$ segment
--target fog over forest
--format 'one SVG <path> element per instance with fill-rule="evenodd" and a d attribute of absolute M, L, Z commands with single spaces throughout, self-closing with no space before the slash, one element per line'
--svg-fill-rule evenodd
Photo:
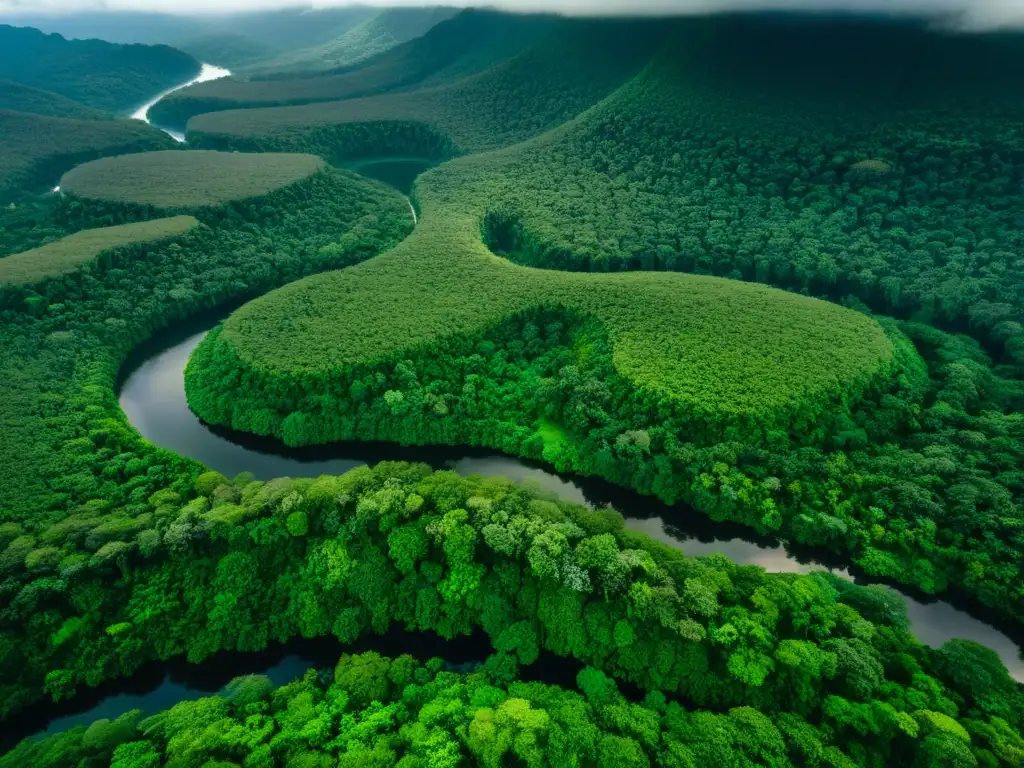
<path fill-rule="evenodd" d="M 557 11 L 574 14 L 699 13 L 735 10 L 795 10 L 918 14 L 956 17 L 963 25 L 986 27 L 1017 25 L 1024 20 L 1024 2 L 1020 0 L 492 0 L 488 2 L 454 0 L 446 5 L 464 6 L 485 5 L 515 11 Z M 0 16 L 34 13 L 69 13 L 98 10 L 185 13 L 219 13 L 311 5 L 318 8 L 351 5 L 349 1 L 316 0 L 312 3 L 294 2 L 287 0 L 0 0 Z M 438 4 L 434 2 L 411 0 L 363 0 L 363 5 L 405 7 Z"/>

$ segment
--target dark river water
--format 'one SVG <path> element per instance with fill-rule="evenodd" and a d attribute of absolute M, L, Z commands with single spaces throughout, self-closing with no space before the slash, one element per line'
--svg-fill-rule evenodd
<path fill-rule="evenodd" d="M 459 672 L 472 671 L 492 653 L 490 641 L 483 632 L 447 640 L 430 633 L 411 633 L 395 629 L 383 635 L 370 635 L 344 647 L 334 638 L 296 639 L 260 652 L 221 652 L 195 665 L 181 658 L 146 665 L 129 678 L 114 681 L 83 691 L 72 699 L 58 704 L 46 703 L 28 709 L 6 723 L 0 735 L 0 755 L 26 736 L 56 733 L 103 718 L 114 719 L 134 709 L 139 709 L 144 717 L 169 709 L 178 703 L 217 694 L 235 677 L 252 674 L 265 675 L 277 686 L 289 683 L 313 669 L 330 674 L 342 653 L 359 653 L 372 650 L 390 658 L 408 654 L 423 662 L 434 657 L 444 658 L 446 669 Z M 572 687 L 583 664 L 543 652 L 534 664 L 521 668 L 520 679 Z M 626 686 L 621 689 L 629 693 L 633 688 Z"/>
<path fill-rule="evenodd" d="M 362 175 L 377 179 L 397 189 L 407 196 L 411 193 L 413 183 L 419 175 L 438 164 L 437 160 L 402 157 L 393 158 L 376 158 L 360 160 L 343 160 L 337 161 L 333 164 L 352 170 Z"/>
<path fill-rule="evenodd" d="M 627 526 L 694 556 L 721 553 L 737 563 L 759 565 L 769 571 L 805 573 L 828 565 L 793 554 L 778 543 L 759 541 L 738 527 L 714 523 L 683 506 L 671 507 L 594 479 L 558 475 L 534 463 L 488 451 L 457 447 L 406 448 L 391 444 L 355 442 L 292 450 L 277 441 L 207 426 L 188 409 L 184 389 L 184 369 L 190 354 L 218 319 L 208 318 L 163 334 L 138 350 L 124 368 L 119 404 L 138 431 L 153 443 L 192 458 L 230 477 L 247 470 L 261 480 L 284 476 L 305 477 L 341 473 L 360 465 L 386 460 L 421 461 L 439 469 L 452 469 L 461 474 L 501 475 L 518 482 L 534 483 L 568 501 L 595 506 L 611 505 L 625 514 Z M 952 638 L 972 639 L 997 651 L 1015 678 L 1024 682 L 1024 667 L 1017 645 L 1007 634 L 945 601 L 928 602 L 905 595 L 914 635 L 933 648 Z M 845 569 L 828 568 L 838 574 L 852 578 Z"/>

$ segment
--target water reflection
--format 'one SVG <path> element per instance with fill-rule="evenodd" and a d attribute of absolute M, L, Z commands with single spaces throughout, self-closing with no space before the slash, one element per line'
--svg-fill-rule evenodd
<path fill-rule="evenodd" d="M 223 651 L 198 664 L 189 663 L 183 658 L 149 664 L 127 678 L 112 681 L 82 692 L 71 699 L 57 704 L 48 702 L 35 705 L 8 721 L 0 737 L 0 753 L 12 747 L 24 737 L 53 734 L 103 718 L 113 719 L 138 708 L 144 717 L 166 710 L 178 703 L 220 693 L 231 680 L 242 675 L 258 674 L 267 676 L 275 686 L 284 685 L 303 676 L 308 669 L 330 670 L 343 653 L 359 653 L 372 650 L 389 657 L 409 654 L 422 661 L 435 657 L 444 658 L 446 670 L 469 672 L 493 652 L 488 637 L 482 633 L 446 640 L 430 633 L 412 633 L 393 629 L 382 635 L 369 635 L 345 646 L 332 637 L 309 639 L 298 638 L 259 652 Z M 571 684 L 565 675 L 575 675 L 580 665 L 557 664 L 548 653 L 533 666 L 532 674 L 562 685 Z"/>
<path fill-rule="evenodd" d="M 139 432 L 155 444 L 194 459 L 230 477 L 247 470 L 262 480 L 281 476 L 314 477 L 323 474 L 339 474 L 358 466 L 385 460 L 420 461 L 438 469 L 449 468 L 463 475 L 496 475 L 536 485 L 568 501 L 597 507 L 609 505 L 627 513 L 626 526 L 696 557 L 720 552 L 736 563 L 758 565 L 772 572 L 806 573 L 822 567 L 845 578 L 855 578 L 847 569 L 807 556 L 792 553 L 776 542 L 758 540 L 738 524 L 715 523 L 683 506 L 670 507 L 596 479 L 558 475 L 538 465 L 490 451 L 447 447 L 414 448 L 382 443 L 345 443 L 305 449 L 289 449 L 278 441 L 207 427 L 187 407 L 184 388 L 184 369 L 191 352 L 220 318 L 207 318 L 174 331 L 141 348 L 126 367 L 120 395 L 121 406 Z M 905 594 L 912 631 L 924 643 L 936 647 L 952 637 L 974 640 L 996 650 L 1016 680 L 1024 681 L 1024 666 L 1017 644 L 1006 633 L 947 602 L 919 600 Z"/>
<path fill-rule="evenodd" d="M 395 157 L 393 158 L 375 158 L 355 160 L 340 160 L 333 163 L 341 167 L 347 168 L 365 176 L 379 180 L 395 188 L 405 195 L 410 195 L 415 178 L 436 165 L 440 161 L 423 158 Z"/>

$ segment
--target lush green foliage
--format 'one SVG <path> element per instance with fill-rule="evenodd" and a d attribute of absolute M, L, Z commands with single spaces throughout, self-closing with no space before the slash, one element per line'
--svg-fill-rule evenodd
<path fill-rule="evenodd" d="M 129 673 L 146 659 L 188 652 L 197 661 L 221 649 L 257 649 L 294 635 L 334 635 L 344 642 L 394 626 L 452 637 L 483 629 L 498 655 L 485 666 L 486 681 L 514 685 L 518 664 L 531 664 L 542 649 L 595 666 L 577 678 L 589 711 L 578 694 L 560 693 L 579 734 L 506 740 L 499 727 L 524 704 L 509 705 L 466 730 L 456 727 L 469 700 L 460 694 L 424 707 L 411 730 L 399 728 L 403 712 L 432 691 L 400 684 L 410 658 L 392 666 L 375 655 L 343 659 L 334 675 L 355 711 L 346 718 L 308 688 L 312 678 L 287 691 L 313 694 L 285 704 L 279 727 L 290 721 L 311 739 L 273 739 L 276 729 L 259 706 L 244 727 L 249 747 L 286 763 L 292 750 L 354 751 L 341 765 L 367 765 L 367 749 L 385 750 L 373 765 L 394 765 L 403 754 L 388 754 L 424 728 L 452 729 L 433 736 L 452 756 L 412 752 L 402 765 L 454 765 L 459 755 L 493 766 L 513 744 L 531 748 L 535 765 L 565 765 L 561 755 L 586 745 L 585 712 L 612 729 L 612 740 L 600 739 L 605 764 L 697 766 L 713 754 L 736 765 L 937 765 L 1018 765 L 1024 751 L 1021 735 L 1022 694 L 989 650 L 957 640 L 934 652 L 908 636 L 898 600 L 883 589 L 864 589 L 822 576 L 773 575 L 717 557 L 698 560 L 625 530 L 619 515 L 538 498 L 503 479 L 469 478 L 408 464 L 383 464 L 335 478 L 232 483 L 210 472 L 195 483 L 204 495 L 184 505 L 172 491 L 158 492 L 132 531 L 101 545 L 89 560 L 59 564 L 57 555 L 33 557 L 53 585 L 21 594 L 2 618 L 9 642 L 3 680 L 40 685 L 59 698 L 81 683 Z M 171 750 L 184 765 L 242 756 L 232 747 L 226 702 L 214 699 L 153 717 L 139 735 Z M 608 674 L 650 691 L 642 707 L 624 702 Z M 365 746 L 345 726 L 375 700 Z M 229 698 L 264 699 L 267 687 L 251 681 L 230 686 Z M 482 692 L 464 717 L 475 720 L 482 704 L 500 705 L 505 695 Z M 375 735 L 390 722 L 399 733 L 379 744 Z M 130 721 L 119 741 L 137 738 Z M 543 686 L 518 688 L 542 696 Z"/>
<path fill-rule="evenodd" d="M 197 226 L 199 222 L 191 216 L 178 216 L 161 219 L 82 231 L 36 249 L 16 254 L 0 260 L 0 286 L 29 284 L 67 274 L 92 261 L 102 254 L 114 259 L 112 251 L 131 245 L 150 244 L 178 236 Z"/>
<path fill-rule="evenodd" d="M 264 57 L 256 66 L 251 68 L 254 73 L 278 73 L 292 71 L 307 73 L 323 70 L 333 70 L 351 67 L 421 36 L 439 23 L 451 18 L 457 12 L 451 8 L 427 7 L 423 8 L 414 7 L 410 8 L 384 8 L 340 35 L 324 43 L 304 48 L 291 49 L 277 55 Z"/>
<path fill-rule="evenodd" d="M 188 482 L 197 465 L 144 443 L 126 423 L 112 390 L 119 366 L 132 347 L 158 329 L 204 309 L 252 296 L 311 272 L 352 264 L 393 246 L 413 227 L 406 201 L 393 190 L 343 171 L 324 171 L 263 197 L 194 212 L 202 226 L 165 245 L 125 250 L 124 257 L 95 270 L 81 270 L 36 286 L 9 287 L 0 306 L 0 363 L 6 388 L 0 403 L 6 438 L 0 444 L 0 467 L 6 476 L 20 478 L 0 491 L 0 515 L 3 521 L 22 520 L 31 533 L 89 502 L 122 506 L 133 493 L 147 496 L 161 483 Z M 77 229 L 107 226 L 137 219 L 138 207 L 88 203 L 65 197 L 52 200 L 59 221 L 72 221 Z M 22 570 L 18 564 L 0 580 Z"/>
<path fill-rule="evenodd" d="M 227 202 L 259 197 L 309 177 L 323 169 L 323 161 L 311 155 L 295 154 L 250 154 L 196 151 L 192 152 L 153 152 L 100 159 L 75 168 L 61 179 L 61 191 L 83 198 L 159 208 L 191 208 L 222 205 Z"/>
<path fill-rule="evenodd" d="M 236 678 L 220 696 L 182 704 L 139 722 L 138 710 L 34 742 L 27 741 L 0 760 L 0 768 L 54 768 L 89 759 L 119 767 L 231 759 L 250 765 L 275 759 L 303 768 L 345 768 L 477 765 L 498 766 L 514 760 L 530 766 L 695 766 L 712 755 L 718 765 L 762 764 L 791 765 L 784 755 L 786 726 L 779 728 L 757 711 L 743 706 L 722 714 L 689 713 L 677 703 L 654 694 L 641 704 L 628 701 L 603 673 L 589 668 L 578 675 L 580 693 L 541 683 L 510 681 L 508 657 L 496 657 L 469 673 L 444 672 L 441 658 L 422 663 L 407 655 L 391 659 L 367 653 L 341 657 L 330 681 L 312 671 L 293 683 L 275 689 L 266 677 L 253 675 Z M 840 757 L 833 747 L 828 757 Z"/>
<path fill-rule="evenodd" d="M 102 156 L 163 149 L 173 146 L 175 141 L 161 131 L 141 121 L 124 119 L 103 121 L 59 118 L 12 111 L 0 110 L 0 202 L 27 193 L 37 193 L 52 187 L 64 172 L 80 163 Z"/>
<path fill-rule="evenodd" d="M 0 80 L 0 110 L 10 110 L 54 117 L 65 117 L 87 119 L 110 119 L 110 114 L 52 92 L 20 84 L 12 81 Z"/>
<path fill-rule="evenodd" d="M 0 79 L 11 80 L 30 86 L 57 93 L 84 104 L 113 112 L 129 112 L 147 101 L 153 94 L 187 81 L 199 73 L 199 63 L 189 55 L 165 46 L 132 46 L 116 45 L 99 40 L 66 40 L 58 35 L 45 35 L 37 30 L 0 25 Z"/>
<path fill-rule="evenodd" d="M 484 71 L 447 84 L 400 93 L 291 107 L 223 111 L 196 117 L 188 125 L 189 140 L 201 146 L 274 147 L 295 151 L 295 147 L 312 148 L 329 156 L 334 148 L 352 146 L 352 135 L 364 129 L 364 124 L 380 125 L 398 121 L 414 121 L 450 138 L 458 152 L 477 152 L 512 144 L 564 123 L 609 94 L 641 69 L 665 30 L 662 22 L 593 20 L 561 23 L 516 56 L 500 61 Z M 404 146 L 406 153 L 418 151 L 417 145 L 410 142 Z"/>
<path fill-rule="evenodd" d="M 492 15 L 466 13 L 352 71 L 290 82 L 306 95 L 333 78 L 342 95 L 422 88 L 331 105 L 213 115 L 232 129 L 191 135 L 216 148 L 309 151 L 340 162 L 376 154 L 443 158 L 483 148 L 506 148 L 455 160 L 422 176 L 413 192 L 423 223 L 413 232 L 406 201 L 389 190 L 319 164 L 279 184 L 241 177 L 258 163 L 280 170 L 284 159 L 166 153 L 109 164 L 160 170 L 162 185 L 109 174 L 95 193 L 39 200 L 6 213 L 0 244 L 49 241 L 55 233 L 152 218 L 156 186 L 201 223 L 170 242 L 127 246 L 94 266 L 0 294 L 1 473 L 16 480 L 0 490 L 0 698 L 5 716 L 47 692 L 56 698 L 171 656 L 259 649 L 291 637 L 332 635 L 345 642 L 395 627 L 453 637 L 483 630 L 497 654 L 476 675 L 450 676 L 406 659 L 344 658 L 332 689 L 312 678 L 275 694 L 251 679 L 234 685 L 227 699 L 190 704 L 137 725 L 131 716 L 23 748 L 14 759 L 128 766 L 323 765 L 574 764 L 639 765 L 1020 766 L 1024 697 L 992 652 L 957 640 L 933 652 L 908 635 L 905 608 L 893 593 L 824 576 L 771 575 L 718 557 L 696 560 L 625 530 L 617 513 L 565 505 L 497 479 L 467 479 L 399 463 L 316 480 L 231 481 L 146 443 L 126 424 L 111 390 L 119 364 L 134 344 L 165 324 L 328 268 L 355 266 L 298 282 L 245 306 L 200 346 L 188 368 L 189 401 L 208 420 L 305 444 L 348 438 L 485 445 L 607 479 L 757 530 L 832 551 L 871 574 L 937 593 L 956 587 L 1014 620 L 1021 620 L 1024 466 L 1016 229 L 1014 99 L 1015 37 L 962 41 L 913 28 L 700 20 L 658 25 L 521 18 L 500 33 Z M 572 691 L 515 682 L 543 650 L 590 665 Z M 643 705 L 623 701 L 612 679 L 645 689 Z M 243 84 L 256 93 L 287 92 L 283 80 Z M 640 66 L 664 34 L 669 40 L 645 69 Z M 865 35 L 877 70 L 864 71 Z"/>
<path fill-rule="evenodd" d="M 224 331 L 208 340 L 221 369 L 245 371 L 245 390 L 232 392 L 240 415 L 252 408 L 278 407 L 277 393 L 288 389 L 295 378 L 346 393 L 345 382 L 410 356 L 426 355 L 459 336 L 477 336 L 510 315 L 540 306 L 560 306 L 598 321 L 606 331 L 613 347 L 616 370 L 630 383 L 679 418 L 697 421 L 691 428 L 696 434 L 744 421 L 768 428 L 809 423 L 846 399 L 856 399 L 877 376 L 888 374 L 892 348 L 879 326 L 866 317 L 829 304 L 744 283 L 679 275 L 626 275 L 613 279 L 529 271 L 498 261 L 470 237 L 453 238 L 449 223 L 456 213 L 424 205 L 423 224 L 412 237 L 387 256 L 357 270 L 330 273 L 295 284 L 248 304 L 226 323 Z M 243 378 L 212 376 L 196 386 L 218 399 L 235 389 Z M 467 305 L 456 300 L 470 288 L 475 301 Z M 206 417 L 201 398 L 193 404 Z M 442 241 L 450 250 L 440 255 Z"/>
<path fill-rule="evenodd" d="M 183 128 L 191 117 L 202 113 L 247 107 L 274 106 L 331 101 L 419 86 L 437 85 L 466 77 L 512 57 L 543 36 L 555 24 L 554 17 L 512 16 L 486 11 L 466 10 L 450 20 L 437 25 L 423 36 L 370 59 L 353 68 L 343 68 L 340 72 L 247 81 L 232 79 L 197 84 L 172 94 L 154 106 L 150 116 L 160 124 Z"/>
<path fill-rule="evenodd" d="M 423 176 L 416 190 L 424 225 L 385 268 L 371 264 L 349 275 L 320 277 L 332 290 L 295 286 L 282 296 L 308 295 L 321 305 L 338 289 L 361 297 L 358 314 L 340 307 L 318 318 L 307 366 L 336 406 L 333 420 L 300 415 L 324 410 L 280 369 L 238 385 L 193 380 L 193 404 L 208 418 L 306 443 L 369 433 L 410 442 L 468 440 L 547 460 L 562 469 L 599 474 L 673 502 L 683 498 L 716 519 L 732 520 L 842 554 L 871 574 L 939 593 L 954 585 L 1012 617 L 1020 618 L 1024 436 L 1017 415 L 1023 394 L 1014 360 L 1018 280 L 1011 279 L 1017 203 L 994 193 L 1013 182 L 986 183 L 994 155 L 1010 157 L 1013 84 L 1004 79 L 1017 52 L 1000 38 L 933 37 L 914 27 L 749 24 L 734 20 L 682 23 L 656 62 L 610 98 L 556 131 L 498 153 L 462 159 Z M 403 297 L 400 303 L 423 308 L 421 315 L 382 311 L 373 328 L 393 327 L 404 345 L 384 368 L 385 380 L 365 402 L 326 377 L 365 349 L 385 350 L 384 334 L 330 334 L 328 323 L 349 329 L 369 320 L 387 290 L 372 286 L 376 268 L 417 283 L 412 254 L 473 252 L 478 226 L 493 249 L 530 264 L 588 270 L 671 269 L 755 279 L 974 333 L 987 349 L 917 322 L 893 331 L 902 378 L 806 434 L 744 428 L 714 435 L 694 433 L 691 420 L 673 421 L 658 398 L 633 403 L 614 377 L 625 370 L 611 326 L 597 334 L 615 344 L 602 363 L 587 347 L 589 370 L 564 382 L 544 367 L 517 381 L 518 372 L 487 368 L 507 406 L 493 410 L 497 424 L 473 423 L 472 399 L 463 396 L 466 346 L 419 337 L 435 310 L 451 318 L 437 332 L 465 331 L 476 341 L 488 329 L 456 325 L 486 310 Z M 238 358 L 231 323 L 216 341 L 221 371 L 253 371 L 279 347 L 290 360 L 301 354 L 298 329 L 276 336 L 255 320 L 247 320 L 244 334 L 255 343 Z M 269 149 L 310 147 L 319 153 L 359 153 L 367 125 L 331 132 L 295 127 L 254 140 Z M 462 273 L 450 295 L 470 284 L 496 308 L 511 295 L 491 276 L 477 284 Z M 937 95 L 923 73 L 948 70 L 947 59 L 965 62 Z M 707 345 L 720 347 L 733 316 L 753 317 L 746 305 L 715 326 Z M 879 67 L 864 73 L 859 56 L 865 35 L 871 38 Z M 577 397 L 563 400 L 535 385 L 548 379 Z M 544 432 L 551 417 L 569 437 L 552 445 Z M 430 414 L 438 396 L 454 411 L 454 419 Z M 646 368 L 668 331 L 638 357 Z M 388 391 L 401 392 L 413 405 L 383 403 Z M 845 112 L 821 83 L 844 89 Z M 248 387 L 234 414 L 224 398 Z M 782 39 L 792 58 L 766 55 Z M 960 113 L 937 108 L 949 92 Z M 416 379 L 406 379 L 395 363 L 405 358 Z M 918 54 L 935 67 L 907 70 Z M 810 71 L 803 65 L 817 56 L 831 63 Z M 267 120 L 292 109 L 252 112 Z M 523 272 L 516 289 L 542 277 Z M 893 189 L 886 180 L 898 166 L 901 180 Z M 228 118 L 223 114 L 196 119 L 202 125 Z M 949 134 L 971 138 L 951 147 Z M 978 183 L 957 186 L 973 172 Z M 273 312 L 273 298 L 256 306 Z M 361 380 L 356 368 L 341 379 Z M 815 53 L 825 44 L 836 56 Z M 644 303 L 658 295 L 645 287 Z"/>
<path fill-rule="evenodd" d="M 1022 115 L 1016 81 L 1008 76 L 1023 56 L 1002 37 L 934 38 L 912 29 L 863 26 L 817 29 L 782 23 L 715 23 L 707 45 L 694 44 L 699 28 L 676 41 L 640 76 L 566 132 L 546 153 L 524 154 L 496 222 L 505 233 L 505 250 L 522 262 L 551 268 L 592 270 L 667 269 L 748 279 L 835 298 L 852 294 L 876 311 L 972 332 L 998 355 L 1005 347 L 1011 360 L 1024 338 L 1014 339 L 1024 315 L 1021 266 L 1014 254 L 1021 246 L 1019 223 L 1024 206 L 1016 192 L 1024 169 L 1016 155 L 1014 125 Z M 874 52 L 869 67 L 858 56 L 866 46 Z"/>

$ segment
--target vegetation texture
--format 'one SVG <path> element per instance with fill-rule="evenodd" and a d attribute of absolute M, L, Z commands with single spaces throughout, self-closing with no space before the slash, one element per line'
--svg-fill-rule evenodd
<path fill-rule="evenodd" d="M 63 173 L 78 164 L 102 156 L 163 149 L 174 146 L 175 141 L 161 131 L 143 122 L 134 120 L 87 120 L 52 117 L 0 109 L 0 202 L 53 188 Z"/>
<path fill-rule="evenodd" d="M 420 37 L 436 25 L 455 15 L 455 9 L 430 7 L 413 8 L 384 8 L 331 40 L 307 47 L 288 50 L 277 55 L 264 57 L 255 65 L 248 68 L 253 77 L 261 73 L 277 75 L 286 72 L 309 73 L 326 70 L 335 70 L 352 67 L 398 46 Z"/>
<path fill-rule="evenodd" d="M 481 667 L 452 673 L 424 660 L 344 656 L 331 679 L 315 674 L 275 691 L 253 678 L 141 722 L 131 715 L 18 747 L 9 760 L 39 765 L 114 765 L 120 768 L 591 765 L 1019 768 L 1024 758 L 1024 692 L 990 649 L 958 640 L 930 650 L 909 634 L 906 607 L 894 592 L 825 575 L 771 574 L 715 556 L 698 560 L 626 530 L 617 512 L 571 505 L 503 481 L 389 463 L 321 479 L 230 480 L 142 440 L 118 408 L 113 385 L 128 351 L 157 330 L 207 309 L 252 299 L 198 346 L 186 372 L 189 403 L 205 420 L 305 445 L 348 439 L 486 446 L 613 482 L 837 557 L 860 573 L 938 594 L 956 591 L 1011 622 L 1024 621 L 1024 421 L 1024 327 L 1020 291 L 1019 37 L 952 37 L 909 24 L 756 17 L 600 22 L 465 11 L 415 39 L 340 72 L 214 84 L 166 101 L 167 115 L 192 122 L 189 139 L 206 148 L 268 154 L 161 152 L 92 164 L 67 177 L 70 194 L 25 200 L 52 167 L 35 158 L 5 178 L 20 201 L 0 219 L 0 253 L 20 252 L 74 232 L 155 220 L 180 207 L 200 223 L 168 240 L 125 246 L 83 268 L 0 292 L 0 424 L 0 686 L 0 718 L 178 655 L 195 661 L 304 637 L 334 637 L 344 644 L 395 629 L 482 642 Z M 375 157 L 448 161 L 417 179 L 409 202 L 395 191 L 310 157 L 271 154 L 308 152 L 338 166 Z M 0 156 L 51 157 L 69 144 L 25 137 L 33 124 L 120 125 L 9 112 L 22 122 Z"/>
<path fill-rule="evenodd" d="M 936 652 L 920 645 L 907 633 L 899 599 L 883 588 L 866 589 L 821 575 L 773 575 L 717 557 L 698 560 L 625 530 L 618 514 L 540 499 L 502 479 L 465 478 L 409 464 L 383 464 L 335 478 L 232 483 L 212 472 L 198 478 L 202 495 L 185 504 L 169 489 L 150 499 L 156 508 L 129 541 L 105 545 L 86 562 L 60 565 L 66 587 L 24 596 L 8 614 L 36 640 L 9 650 L 5 674 L 17 673 L 61 697 L 79 684 L 131 672 L 147 659 L 185 653 L 195 661 L 222 649 L 254 650 L 295 635 L 333 635 L 343 642 L 396 626 L 453 637 L 482 629 L 496 653 L 475 673 L 463 678 L 405 658 L 391 662 L 373 654 L 341 658 L 330 687 L 313 674 L 273 694 L 264 681 L 243 678 L 228 687 L 226 697 L 181 704 L 138 725 L 131 715 L 18 748 L 12 755 L 55 767 L 75 754 L 110 761 L 112 765 L 209 765 L 209 761 L 271 765 L 432 766 L 524 764 L 619 766 L 773 765 L 1018 765 L 1023 756 L 1021 692 L 992 653 L 971 643 L 952 641 Z M 584 662 L 577 691 L 514 682 L 542 651 Z M 639 704 L 618 693 L 613 678 L 631 682 L 647 694 Z"/>
<path fill-rule="evenodd" d="M 1017 176 L 1011 126 L 1020 106 L 1010 72 L 1018 54 L 1005 37 L 945 38 L 911 25 L 793 23 L 737 18 L 679 23 L 648 67 L 607 99 L 553 131 L 500 151 L 463 158 L 423 175 L 415 190 L 423 225 L 395 253 L 346 274 L 325 276 L 259 302 L 277 326 L 243 310 L 206 344 L 204 362 L 257 376 L 205 381 L 198 362 L 190 376 L 191 403 L 205 418 L 304 444 L 369 434 L 404 441 L 472 442 L 546 460 L 561 469 L 597 474 L 672 502 L 684 500 L 710 515 L 836 552 L 876 578 L 895 579 L 936 594 L 954 586 L 1017 620 L 1021 615 L 1021 481 L 1019 315 L 1014 268 L 1016 204 L 1004 195 Z M 584 327 L 604 295 L 626 289 L 625 276 L 516 272 L 480 247 L 480 231 L 491 251 L 528 265 L 595 272 L 650 270 L 691 272 L 737 279 L 755 280 L 902 319 L 885 325 L 891 381 L 834 390 L 843 407 L 819 408 L 779 430 L 768 409 L 718 432 L 695 430 L 693 416 L 664 411 L 671 389 L 635 390 L 691 367 L 693 380 L 723 375 L 722 357 L 677 357 L 663 306 L 641 319 L 640 299 L 615 298 L 611 315 L 650 324 L 658 333 L 623 356 L 621 329 L 603 315 L 588 342 L 561 340 L 576 353 L 548 369 L 512 354 L 516 369 L 473 369 L 472 345 L 450 342 L 453 333 L 506 346 L 512 339 L 489 310 L 524 311 L 514 298 L 528 286 L 577 285 L 582 300 L 543 294 L 562 327 Z M 312 151 L 341 157 L 362 152 L 375 125 L 357 124 L 350 130 L 290 129 L 254 137 L 222 133 L 219 145 Z M 483 426 L 492 410 L 473 410 L 469 374 L 501 380 L 499 425 Z M 727 355 L 729 333 L 758 311 L 747 304 L 708 323 L 707 347 Z M 768 344 L 748 359 L 759 372 L 745 381 L 744 397 L 785 373 Z M 398 342 L 380 387 L 368 386 L 359 363 L 385 360 L 388 327 Z M 447 295 L 438 289 L 437 253 L 449 264 L 473 254 Z M 682 298 L 681 290 L 647 273 L 642 302 Z M 283 373 L 274 349 L 292 362 L 308 349 L 300 378 Z M 363 335 L 329 330 L 360 327 L 380 307 L 382 317 Z M 479 305 L 456 301 L 467 285 L 489 301 Z M 274 310 L 278 298 L 295 310 L 302 294 L 315 302 L 297 313 Z M 313 374 L 328 405 L 298 386 Z M 867 39 L 878 54 L 866 71 L 858 58 Z M 836 354 L 857 354 L 874 346 L 838 343 Z M 391 138 L 417 135 L 385 123 L 379 132 Z M 516 288 L 489 292 L 514 273 Z M 224 113 L 196 119 L 200 125 L 228 119 Z M 359 296 L 358 302 L 326 302 L 333 295 Z M 780 39 L 791 56 L 768 55 Z M 659 368 L 659 348 L 676 368 Z M 817 57 L 826 63 L 810 72 L 804 63 Z M 756 346 L 759 334 L 738 333 Z M 813 421 L 825 409 L 835 418 Z M 338 381 L 365 383 L 346 390 Z"/>
<path fill-rule="evenodd" d="M 447 83 L 481 72 L 501 61 L 509 59 L 544 37 L 557 23 L 555 17 L 515 16 L 470 9 L 445 22 L 438 24 L 423 36 L 372 58 L 357 66 L 337 71 L 249 81 L 234 79 L 198 84 L 174 93 L 156 105 L 151 114 L 161 124 L 184 128 L 190 117 L 209 112 L 249 107 L 315 103 Z"/>
<path fill-rule="evenodd" d="M 86 119 L 109 119 L 111 114 L 88 106 L 52 92 L 20 84 L 12 81 L 0 80 L 0 110 L 10 110 L 55 117 L 64 117 Z"/>
<path fill-rule="evenodd" d="M 323 169 L 323 161 L 311 155 L 293 154 L 250 154 L 197 151 L 193 152 L 157 152 L 105 158 L 74 168 L 61 179 L 61 191 L 83 198 L 158 208 L 189 208 L 215 206 L 228 202 L 264 196 L 276 190 L 307 178 Z"/>
<path fill-rule="evenodd" d="M 169 218 L 82 231 L 36 249 L 13 255 L 0 260 L 0 285 L 24 285 L 64 275 L 92 261 L 102 254 L 112 256 L 111 251 L 127 246 L 158 242 L 181 235 L 198 225 L 198 220 L 189 216 L 178 216 Z"/>
<path fill-rule="evenodd" d="M 99 40 L 67 40 L 59 35 L 45 35 L 35 29 L 0 25 L 0 79 L 13 81 L 29 86 L 54 92 L 84 104 L 111 112 L 129 113 L 154 94 L 187 81 L 199 73 L 200 64 L 189 55 L 166 46 L 116 45 Z"/>
<path fill-rule="evenodd" d="M 653 48 L 664 34 L 664 24 L 644 21 L 621 22 L 583 21 L 544 27 L 542 36 L 478 73 L 414 91 L 283 108 L 234 110 L 201 115 L 188 122 L 188 140 L 205 147 L 232 146 L 310 148 L 329 155 L 333 148 L 354 144 L 370 125 L 375 136 L 390 140 L 390 146 L 370 145 L 373 152 L 430 153 L 440 134 L 448 140 L 447 154 L 477 152 L 513 144 L 560 125 L 602 99 L 642 69 Z M 413 122 L 419 131 L 397 128 Z"/>

